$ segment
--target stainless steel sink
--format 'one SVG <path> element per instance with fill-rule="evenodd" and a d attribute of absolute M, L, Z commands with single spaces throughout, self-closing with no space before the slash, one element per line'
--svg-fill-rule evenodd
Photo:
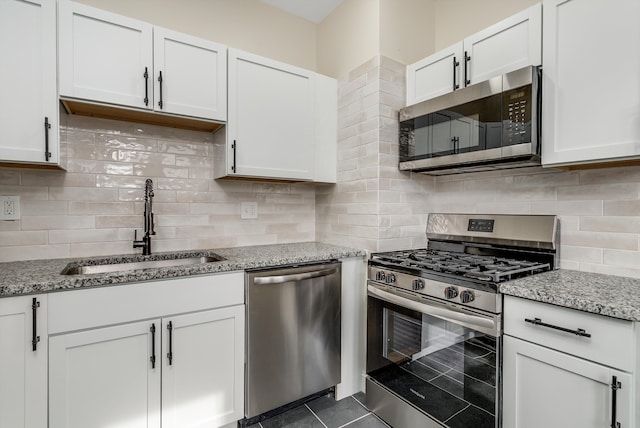
<path fill-rule="evenodd" d="M 224 258 L 214 255 L 209 256 L 155 260 L 137 261 L 88 265 L 81 266 L 73 264 L 68 265 L 60 274 L 64 275 L 93 274 L 146 269 L 190 265 L 195 265 L 223 261 Z"/>

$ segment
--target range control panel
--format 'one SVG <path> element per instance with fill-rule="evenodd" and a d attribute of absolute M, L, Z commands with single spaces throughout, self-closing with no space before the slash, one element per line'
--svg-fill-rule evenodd
<path fill-rule="evenodd" d="M 495 220 L 491 219 L 469 219 L 468 227 L 467 231 L 478 232 L 485 232 L 489 233 L 493 232 L 494 228 L 494 224 Z"/>

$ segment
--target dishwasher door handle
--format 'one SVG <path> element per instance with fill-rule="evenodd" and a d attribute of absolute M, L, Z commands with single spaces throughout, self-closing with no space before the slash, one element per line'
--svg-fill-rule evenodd
<path fill-rule="evenodd" d="M 254 284 L 278 284 L 293 281 L 293 282 L 300 281 L 308 279 L 317 278 L 327 276 L 337 273 L 339 269 L 333 268 L 329 269 L 325 269 L 316 271 L 307 272 L 296 274 L 283 275 L 277 276 L 255 277 L 254 280 Z"/>

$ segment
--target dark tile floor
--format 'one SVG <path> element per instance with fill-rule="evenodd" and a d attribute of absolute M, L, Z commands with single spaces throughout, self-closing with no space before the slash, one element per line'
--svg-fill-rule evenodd
<path fill-rule="evenodd" d="M 261 422 L 250 426 L 248 428 L 338 428 L 344 427 L 353 428 L 390 428 L 382 421 L 364 407 L 364 393 L 359 393 L 336 402 L 332 397 L 323 396 L 300 406 Z"/>

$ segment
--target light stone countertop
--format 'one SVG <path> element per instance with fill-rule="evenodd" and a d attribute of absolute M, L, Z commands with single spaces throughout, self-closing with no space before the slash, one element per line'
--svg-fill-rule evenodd
<path fill-rule="evenodd" d="M 0 263 L 0 298 L 14 296 L 93 287 L 114 285 L 126 283 L 155 280 L 194 275 L 198 275 L 295 264 L 334 259 L 366 256 L 366 251 L 316 242 L 299 243 L 187 251 L 157 253 L 150 256 L 129 255 L 23 261 Z M 60 275 L 67 265 L 90 265 L 120 262 L 132 262 L 167 259 L 177 257 L 201 257 L 213 254 L 223 257 L 223 261 L 193 265 L 175 266 L 95 274 Z"/>
<path fill-rule="evenodd" d="M 640 279 L 560 269 L 553 271 L 542 273 L 500 284 L 499 291 L 504 294 L 528 299 L 606 316 L 627 320 L 640 321 Z"/>

